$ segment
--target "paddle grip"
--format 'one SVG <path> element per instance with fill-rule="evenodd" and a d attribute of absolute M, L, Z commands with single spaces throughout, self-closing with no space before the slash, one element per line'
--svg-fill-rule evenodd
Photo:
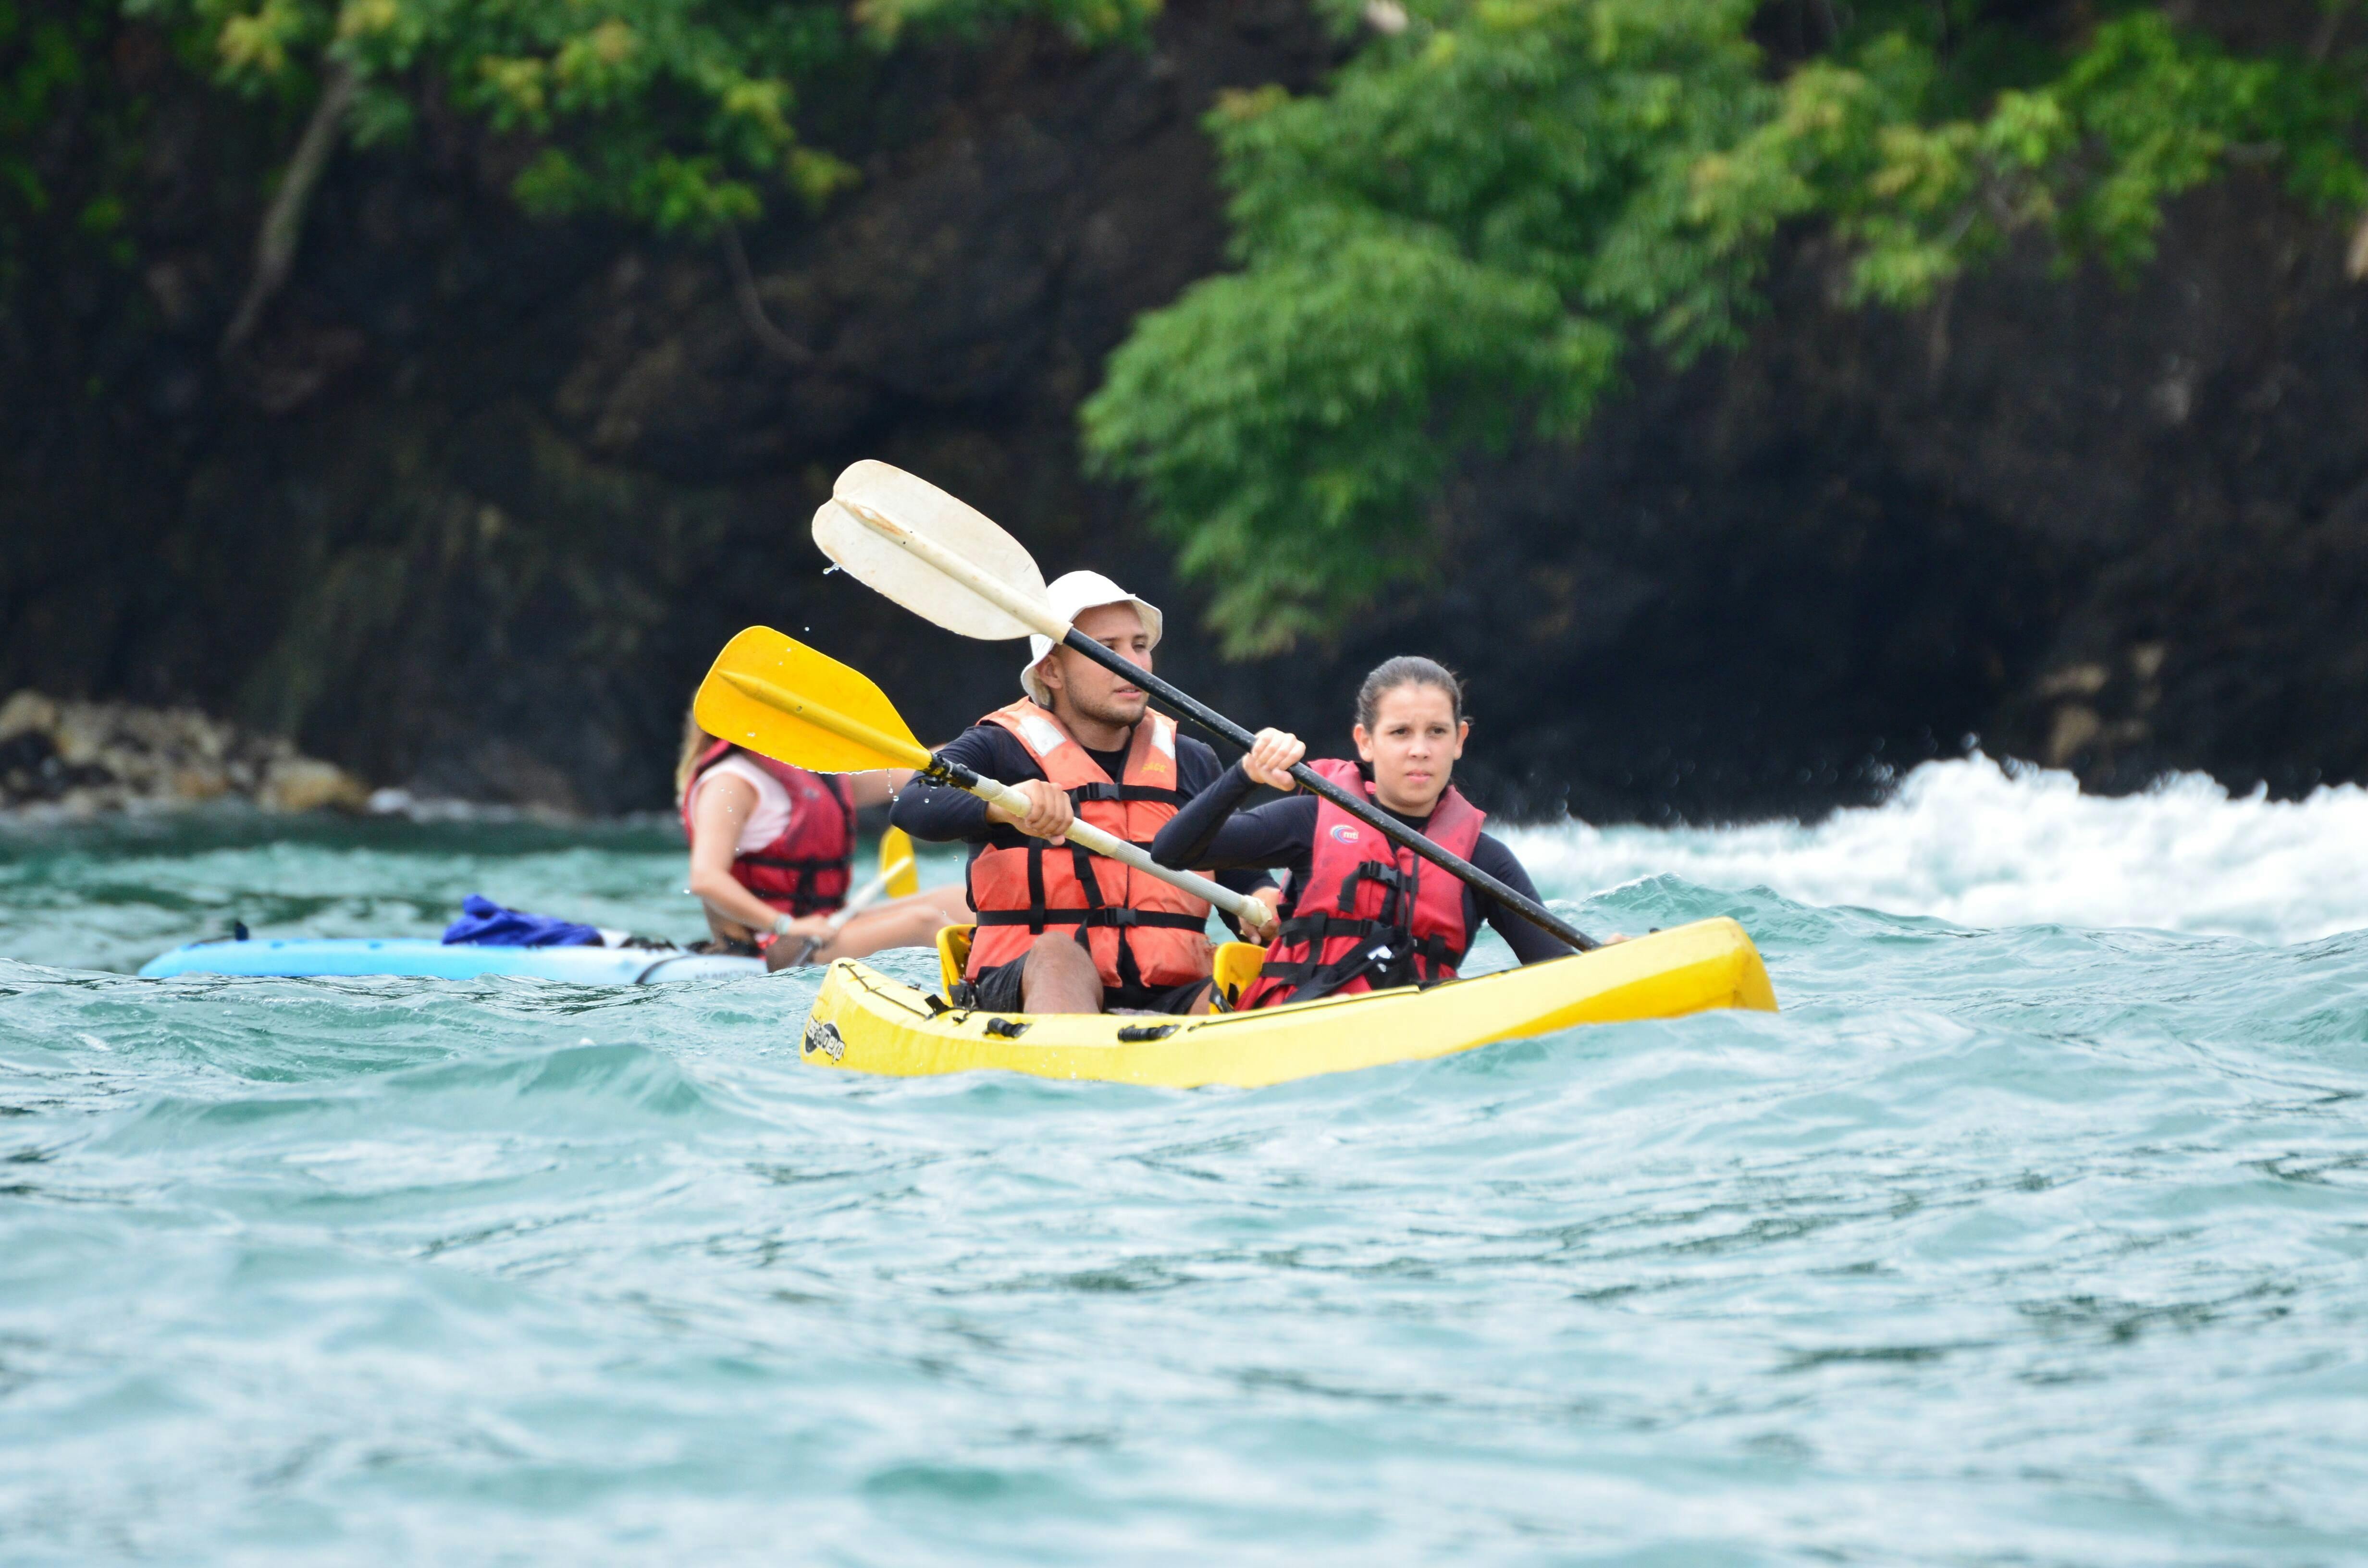
<path fill-rule="evenodd" d="M 1401 845 L 1434 863 L 1579 951 L 1594 951 L 1601 944 L 1530 898 L 1410 828 L 1362 797 L 1339 787 L 1302 763 L 1291 768 L 1292 777 L 1303 786 Z M 1140 687 L 1201 727 L 1247 751 L 1256 739 L 1249 731 L 1072 628 L 1063 640 L 1066 645 Z"/>
<path fill-rule="evenodd" d="M 1066 837 L 1104 857 L 1115 860 L 1196 896 L 1239 920 L 1247 919 L 1255 926 L 1266 925 L 1268 912 L 1254 900 L 1191 872 L 1174 869 L 1156 863 L 1143 848 L 1081 820 L 1068 829 Z M 1033 806 L 1029 797 L 1011 786 L 982 777 L 963 766 L 935 756 L 919 776 L 930 782 L 958 788 L 1004 810 L 1024 816 Z"/>

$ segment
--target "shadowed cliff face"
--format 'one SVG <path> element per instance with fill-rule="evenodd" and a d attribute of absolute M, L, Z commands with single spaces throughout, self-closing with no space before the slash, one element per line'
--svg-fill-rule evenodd
<path fill-rule="evenodd" d="M 1673 377 L 1642 367 L 1634 397 L 1611 411 L 1579 454 L 1534 454 L 1482 471 L 1455 499 L 1458 574 L 1446 609 L 1502 639 L 1473 659 L 1485 734 L 1519 731 L 1530 702 L 1548 709 L 1520 792 L 1539 804 L 1560 789 L 1581 814 L 1807 810 L 1880 789 L 1890 770 L 1966 744 L 2075 770 L 2095 790 L 2134 790 L 2175 768 L 2286 795 L 2368 772 L 2368 368 L 2362 290 L 2343 277 L 2343 233 L 2306 220 L 2258 183 L 2241 178 L 2190 198 L 2175 213 L 2160 263 L 2127 287 L 2092 272 L 2060 281 L 2040 256 L 2022 256 L 1914 316 L 1833 311 L 1839 269 L 1820 242 L 1800 243 L 1777 274 L 1771 314 L 1745 353 Z M 1420 613 L 1406 636 L 1445 639 L 1455 620 Z"/>
<path fill-rule="evenodd" d="M 241 287 L 274 129 L 236 120 L 128 40 L 117 63 L 155 83 L 145 169 L 154 209 L 129 267 L 36 266 L 0 339 L 0 387 L 12 412 L 0 492 L 0 687 L 196 703 L 285 733 L 381 785 L 606 811 L 663 804 L 683 704 L 714 650 L 742 624 L 774 623 L 870 670 L 932 738 L 1009 698 L 1022 647 L 961 642 L 824 571 L 805 524 L 846 461 L 876 456 L 929 476 L 1014 528 L 1051 574 L 1091 563 L 1171 607 L 1162 668 L 1246 721 L 1289 723 L 1337 751 L 1358 675 L 1386 653 L 1429 651 L 1474 676 L 1474 792 L 1493 807 L 1650 818 L 1805 812 L 1879 794 L 1893 770 L 1967 744 L 2075 767 L 2096 788 L 2132 788 L 2173 767 L 2286 792 L 2368 773 L 2368 398 L 2357 290 L 2341 276 L 2341 237 L 2242 179 L 2179 210 L 2157 265 L 2130 288 L 2021 258 L 1914 318 L 1832 309 L 1834 257 L 1805 236 L 1779 267 L 1772 312 L 1745 353 L 1673 375 L 1647 364 L 1577 452 L 1528 452 L 1474 469 L 1440 509 L 1452 543 L 1431 596 L 1385 608 L 1341 644 L 1257 666 L 1217 665 L 1191 634 L 1198 606 L 1115 493 L 1079 480 L 1072 413 L 1132 318 L 1222 264 L 1223 228 L 1198 119 L 1220 87 L 1315 82 L 1330 46 L 1302 11 L 1275 0 L 1172 6 L 1151 51 L 1086 57 L 1038 40 L 893 62 L 836 106 L 865 182 L 816 220 L 788 215 L 746 238 L 774 347 L 746 319 L 722 251 L 519 218 L 502 192 L 518 152 L 432 116 L 413 149 L 339 160 L 251 363 L 225 370 L 212 348 Z"/>
<path fill-rule="evenodd" d="M 1007 698 L 1020 653 L 946 638 L 843 578 L 826 585 L 805 525 L 847 461 L 879 455 L 928 474 L 1021 528 L 1056 571 L 1118 525 L 1113 497 L 1080 486 L 1070 414 L 1133 316 L 1218 266 L 1224 237 L 1198 120 L 1221 87 L 1311 81 L 1328 42 L 1297 6 L 1237 0 L 1175 7 L 1152 50 L 1086 55 L 1040 37 L 898 61 L 825 115 L 846 119 L 864 183 L 818 221 L 792 214 L 746 237 L 764 311 L 788 352 L 767 348 L 737 303 L 721 247 L 671 245 L 598 226 L 529 223 L 503 194 L 518 155 L 459 121 L 436 121 L 402 154 L 342 155 L 314 204 L 294 281 L 272 311 L 249 364 L 224 369 L 211 351 L 238 292 L 272 138 L 163 71 L 141 256 L 120 273 L 46 267 L 9 321 L 8 401 L 47 403 L 40 419 L 11 428 L 6 509 L 29 523 L 1 547 L 0 686 L 197 702 L 291 734 L 380 784 L 603 811 L 663 804 L 688 695 L 723 639 L 755 620 L 783 626 L 864 665 L 934 734 Z M 1149 580 L 1164 553 L 1140 545 L 1095 554 Z"/>

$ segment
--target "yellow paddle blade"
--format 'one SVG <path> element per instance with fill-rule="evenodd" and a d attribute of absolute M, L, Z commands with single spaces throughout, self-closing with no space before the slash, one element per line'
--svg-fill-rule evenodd
<path fill-rule="evenodd" d="M 914 895 L 919 892 L 916 864 L 911 838 L 904 830 L 891 826 L 883 834 L 880 846 L 880 869 L 888 876 L 885 892 L 889 898 L 900 898 Z"/>
<path fill-rule="evenodd" d="M 830 773 L 927 766 L 930 756 L 881 689 L 864 675 L 769 628 L 755 627 L 739 633 L 724 647 L 700 687 L 693 706 L 697 722 L 712 735 L 793 766 Z"/>

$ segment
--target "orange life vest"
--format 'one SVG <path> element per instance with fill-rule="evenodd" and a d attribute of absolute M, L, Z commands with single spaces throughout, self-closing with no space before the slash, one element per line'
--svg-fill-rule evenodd
<path fill-rule="evenodd" d="M 1167 883 L 1071 844 L 1056 847 L 1033 839 L 1024 847 L 986 846 L 971 860 L 968 892 L 978 920 L 964 978 L 1022 957 L 1047 928 L 1081 928 L 1104 985 L 1176 986 L 1211 975 L 1213 949 L 1204 931 L 1211 905 Z M 1052 713 L 1025 699 L 984 718 L 1013 733 L 1051 782 L 1069 795 L 1078 819 L 1144 847 L 1180 807 L 1175 722 L 1151 711 L 1135 727 L 1122 778 L 1114 782 Z"/>
<path fill-rule="evenodd" d="M 1472 938 L 1465 921 L 1463 883 L 1326 801 L 1318 801 L 1310 867 L 1298 904 L 1269 947 L 1259 978 L 1242 997 L 1243 1009 L 1407 984 L 1425 984 L 1453 978 Z M 1486 815 L 1451 786 L 1436 802 L 1424 835 L 1467 861 L 1475 846 Z M 1331 759 L 1309 764 L 1341 787 L 1374 794 L 1355 763 Z"/>
<path fill-rule="evenodd" d="M 850 882 L 855 840 L 852 792 L 843 776 L 823 776 L 788 765 L 719 740 L 699 756 L 684 791 L 681 812 L 687 837 L 691 835 L 690 787 L 702 774 L 737 749 L 787 789 L 791 801 L 789 825 L 781 835 L 751 854 L 736 854 L 730 870 L 734 879 L 764 903 L 794 917 L 836 911 L 844 903 Z"/>

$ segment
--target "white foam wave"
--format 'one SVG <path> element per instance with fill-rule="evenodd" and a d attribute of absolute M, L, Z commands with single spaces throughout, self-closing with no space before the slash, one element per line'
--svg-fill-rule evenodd
<path fill-rule="evenodd" d="M 2092 927 L 2139 927 L 2293 942 L 2368 926 L 2368 790 L 2350 786 L 2320 790 L 2301 801 L 2273 802 L 2260 794 L 2234 798 L 2208 778 L 2182 775 L 2136 797 L 2084 796 L 2071 776 L 1975 757 L 1920 766 L 1884 805 L 1837 812 L 1818 825 L 1778 824 L 1668 831 L 1577 824 L 1520 830 L 1508 835 L 1543 888 L 1566 897 L 1666 872 L 1711 888 L 1765 887 L 1800 903 L 1867 907 L 1983 927 L 2050 923 Z"/>

